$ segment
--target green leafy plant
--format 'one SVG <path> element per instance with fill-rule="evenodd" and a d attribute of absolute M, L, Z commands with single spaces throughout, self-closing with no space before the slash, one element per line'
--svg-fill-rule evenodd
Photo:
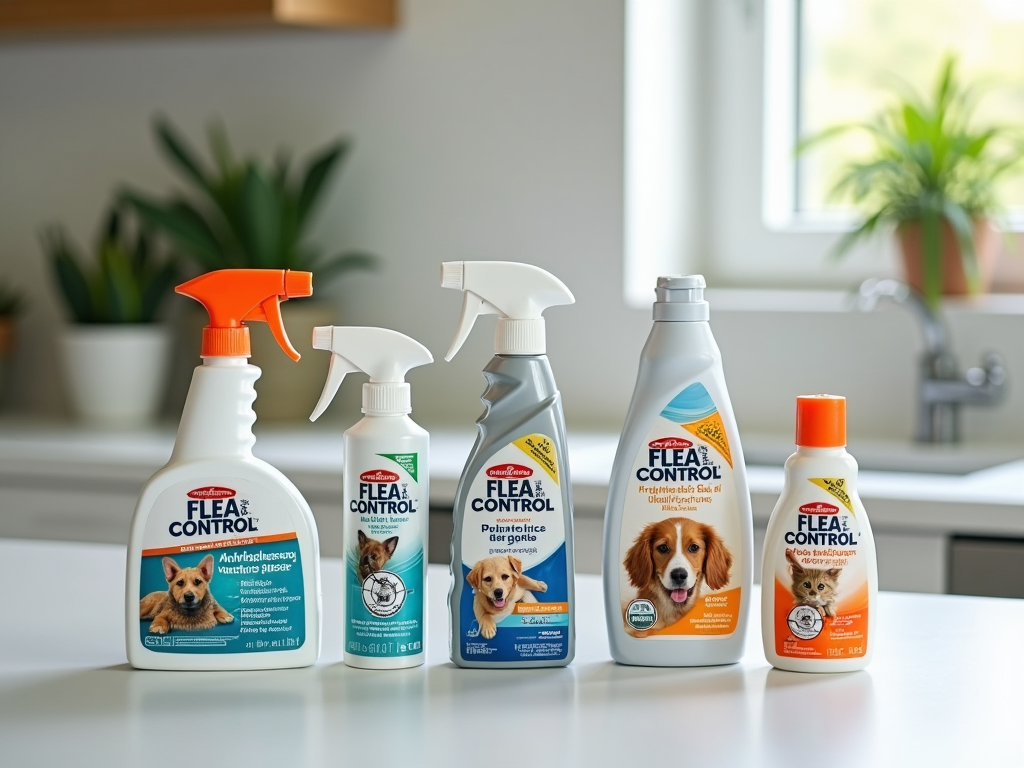
<path fill-rule="evenodd" d="M 798 153 L 850 131 L 865 132 L 873 140 L 873 151 L 868 157 L 843 165 L 828 195 L 833 199 L 848 199 L 858 206 L 866 218 L 838 241 L 833 254 L 841 257 L 856 243 L 884 227 L 916 222 L 922 226 L 924 297 L 933 308 L 938 305 L 942 288 L 941 227 L 947 221 L 958 243 L 969 288 L 978 290 L 979 272 L 974 239 L 975 221 L 995 215 L 1001 210 L 995 183 L 1020 167 L 1021 133 L 1016 127 L 1000 126 L 975 127 L 973 114 L 984 91 L 979 85 L 965 85 L 958 76 L 956 56 L 944 57 L 932 92 L 923 98 L 909 85 L 900 83 L 895 101 L 867 122 L 836 125 L 803 140 L 797 147 Z"/>
<path fill-rule="evenodd" d="M 166 118 L 157 117 L 154 127 L 159 147 L 192 188 L 192 197 L 175 196 L 163 202 L 132 190 L 122 191 L 122 199 L 131 205 L 144 221 L 163 232 L 182 253 L 192 258 L 204 271 L 226 268 L 281 268 L 313 271 L 320 284 L 350 270 L 374 268 L 377 258 L 364 252 L 348 252 L 327 256 L 307 242 L 308 227 L 328 182 L 349 151 L 348 142 L 338 139 L 312 157 L 299 174 L 292 174 L 289 156 L 281 153 L 271 166 L 255 158 L 236 159 L 222 124 L 214 121 L 208 129 L 212 168 L 205 164 Z"/>
<path fill-rule="evenodd" d="M 85 324 L 154 323 L 163 299 L 168 295 L 180 276 L 176 259 L 158 256 L 153 252 L 150 233 L 140 227 L 134 237 L 123 231 L 122 212 L 115 206 L 107 213 L 106 224 L 98 242 L 94 264 L 89 264 L 61 226 L 49 226 L 42 235 L 43 248 L 47 252 L 58 284 L 75 322 Z"/>
<path fill-rule="evenodd" d="M 0 279 L 0 319 L 16 317 L 22 313 L 26 307 L 26 301 L 24 292 L 17 288 L 11 283 L 4 279 Z"/>

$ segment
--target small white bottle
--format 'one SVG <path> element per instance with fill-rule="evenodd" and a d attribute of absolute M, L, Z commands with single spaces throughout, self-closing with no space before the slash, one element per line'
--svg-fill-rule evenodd
<path fill-rule="evenodd" d="M 605 516 L 603 574 L 607 627 L 612 657 L 619 663 L 652 666 L 697 666 L 738 662 L 743 653 L 753 577 L 751 504 L 739 435 L 724 377 L 721 354 L 709 325 L 709 307 L 703 296 L 705 281 L 701 275 L 659 277 L 653 311 L 654 324 L 641 356 L 637 381 L 614 461 Z"/>
<path fill-rule="evenodd" d="M 797 451 L 786 460 L 784 490 L 772 514 L 765 539 L 762 572 L 762 637 L 766 659 L 776 668 L 800 672 L 847 672 L 865 668 L 873 656 L 877 590 L 877 561 L 870 523 L 857 492 L 857 463 L 846 450 L 846 402 L 844 397 L 823 395 L 797 397 L 796 437 Z"/>
<path fill-rule="evenodd" d="M 170 461 L 144 485 L 134 513 L 129 540 L 126 587 L 126 644 L 129 663 L 136 668 L 171 670 L 241 670 L 307 666 L 316 662 L 320 652 L 321 602 L 318 535 L 311 510 L 295 486 L 277 469 L 252 455 L 255 387 L 261 369 L 247 363 L 250 352 L 248 321 L 266 321 L 284 351 L 296 361 L 299 357 L 286 336 L 278 303 L 290 297 L 311 295 L 311 273 L 255 269 L 211 271 L 177 287 L 176 291 L 202 302 L 211 318 L 203 333 L 202 366 L 195 368 Z"/>
<path fill-rule="evenodd" d="M 366 416 L 344 433 L 343 506 L 343 541 L 346 552 L 344 578 L 345 612 L 344 662 L 350 666 L 368 669 L 394 669 L 418 666 L 425 662 L 425 615 L 429 496 L 429 434 L 411 419 L 411 392 L 405 376 L 411 368 L 432 363 L 432 356 L 423 345 L 396 331 L 377 327 L 315 327 L 312 347 L 332 352 L 329 375 L 320 400 L 310 418 L 313 422 L 329 407 L 346 373 L 362 371 L 371 377 L 362 387 L 362 411 Z"/>

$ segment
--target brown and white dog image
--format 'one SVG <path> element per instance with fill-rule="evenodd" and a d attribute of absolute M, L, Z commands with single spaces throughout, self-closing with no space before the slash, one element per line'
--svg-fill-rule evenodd
<path fill-rule="evenodd" d="M 389 538 L 382 542 L 368 537 L 362 530 L 358 530 L 358 571 L 360 580 L 364 581 L 371 574 L 381 570 L 387 562 L 393 556 L 398 544 L 399 537 L 395 536 Z"/>
<path fill-rule="evenodd" d="M 648 524 L 640 533 L 626 554 L 623 564 L 631 584 L 637 589 L 636 598 L 650 600 L 657 610 L 657 621 L 647 630 L 635 630 L 624 622 L 628 633 L 637 637 L 644 637 L 652 631 L 670 626 L 687 614 L 694 606 L 702 588 L 706 584 L 711 590 L 721 589 L 729 583 L 733 558 L 731 553 L 713 527 L 684 517 L 675 517 Z"/>
<path fill-rule="evenodd" d="M 181 568 L 171 557 L 164 557 L 162 561 L 164 575 L 170 588 L 166 591 L 152 592 L 140 600 L 140 620 L 153 619 L 149 632 L 164 635 L 172 629 L 185 630 L 208 630 L 219 624 L 232 623 L 234 616 L 222 608 L 213 597 L 209 587 L 214 571 L 213 555 L 206 555 L 197 567 Z"/>
<path fill-rule="evenodd" d="M 473 587 L 475 594 L 473 608 L 482 636 L 486 639 L 491 639 L 497 634 L 497 624 L 512 613 L 517 602 L 537 603 L 532 591 L 547 592 L 547 583 L 522 575 L 522 562 L 513 556 L 494 556 L 478 561 L 466 577 L 467 582 Z"/>

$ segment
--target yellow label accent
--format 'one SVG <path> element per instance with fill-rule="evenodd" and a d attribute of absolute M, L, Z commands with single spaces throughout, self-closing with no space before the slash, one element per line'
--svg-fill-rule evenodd
<path fill-rule="evenodd" d="M 554 443 L 546 436 L 539 434 L 531 434 L 514 441 L 514 444 L 535 461 L 548 473 L 555 483 L 559 484 L 557 456 Z"/>
<path fill-rule="evenodd" d="M 846 478 L 809 478 L 810 482 L 820 487 L 836 498 L 841 501 L 850 512 L 855 515 L 851 499 L 846 490 Z"/>
<path fill-rule="evenodd" d="M 715 447 L 732 468 L 731 454 L 723 423 L 718 411 L 698 421 L 680 425 L 687 431 Z"/>

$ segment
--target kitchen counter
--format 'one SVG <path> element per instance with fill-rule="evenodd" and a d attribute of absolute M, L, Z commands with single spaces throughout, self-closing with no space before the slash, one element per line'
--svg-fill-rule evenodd
<path fill-rule="evenodd" d="M 744 658 L 737 665 L 689 669 L 622 667 L 609 660 L 599 578 L 577 577 L 577 657 L 569 668 L 512 671 L 459 669 L 447 662 L 446 569 L 431 565 L 428 582 L 427 665 L 416 669 L 381 672 L 354 670 L 341 664 L 341 560 L 323 559 L 324 641 L 321 661 L 312 668 L 263 672 L 196 673 L 133 671 L 124 660 L 123 546 L 0 540 L 0 559 L 8 573 L 19 575 L 6 589 L 26 590 L 27 598 L 8 602 L 0 642 L 0 757 L 10 766 L 170 766 L 226 764 L 259 767 L 340 765 L 625 766 L 633 765 L 784 766 L 825 763 L 832 767 L 1021 765 L 1019 692 L 1024 688 L 1024 666 L 1019 663 L 1020 636 L 1024 635 L 1024 601 L 881 593 L 875 659 L 867 671 L 840 675 L 807 675 L 771 670 L 761 651 L 756 589 Z"/>
<path fill-rule="evenodd" d="M 174 426 L 131 431 L 104 431 L 64 424 L 0 421 L 0 536 L 126 543 L 129 520 L 141 485 L 169 458 L 174 438 Z M 1024 538 L 1024 461 L 1020 460 L 962 475 L 863 470 L 860 475 L 860 491 L 878 538 L 881 585 L 914 591 L 944 592 L 948 585 L 949 540 L 952 535 L 991 536 Z M 309 502 L 318 520 L 324 554 L 339 555 L 340 530 L 342 431 L 317 425 L 285 428 L 259 427 L 255 453 L 288 474 Z M 603 511 L 618 435 L 572 432 L 568 439 L 576 516 L 577 566 L 583 572 L 599 573 Z M 431 498 L 434 553 L 445 553 L 456 484 L 475 437 L 473 432 L 436 431 L 432 433 Z M 747 466 L 755 524 L 755 552 L 784 481 L 781 466 L 753 466 Z"/>

